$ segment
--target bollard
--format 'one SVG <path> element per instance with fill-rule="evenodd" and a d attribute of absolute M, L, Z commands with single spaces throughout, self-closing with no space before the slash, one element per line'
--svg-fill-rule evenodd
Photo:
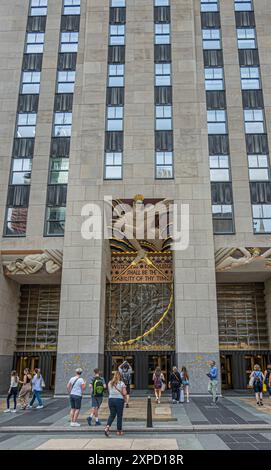
<path fill-rule="evenodd" d="M 147 407 L 147 428 L 151 428 L 153 427 L 152 416 L 152 409 L 151 398 L 152 397 L 148 396 Z"/>

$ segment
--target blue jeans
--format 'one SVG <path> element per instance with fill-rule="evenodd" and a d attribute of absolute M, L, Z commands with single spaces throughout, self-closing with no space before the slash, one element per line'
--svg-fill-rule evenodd
<path fill-rule="evenodd" d="M 37 399 L 39 406 L 43 406 L 43 403 L 41 399 L 41 391 L 33 390 L 33 396 L 31 402 L 30 401 L 30 406 L 33 406 L 34 403 L 36 399 Z"/>
<path fill-rule="evenodd" d="M 124 403 L 124 399 L 113 398 L 109 398 L 109 403 L 110 415 L 108 419 L 107 424 L 110 428 L 117 415 L 117 429 L 118 431 L 122 431 L 122 423 L 123 415 Z"/>

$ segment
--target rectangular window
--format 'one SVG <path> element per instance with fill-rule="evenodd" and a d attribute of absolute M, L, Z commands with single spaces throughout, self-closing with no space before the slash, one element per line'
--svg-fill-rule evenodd
<path fill-rule="evenodd" d="M 215 90 L 224 90 L 224 73 L 223 68 L 219 68 L 217 67 L 215 68 L 205 68 L 205 85 L 206 91 Z"/>
<path fill-rule="evenodd" d="M 261 134 L 265 133 L 265 129 L 264 116 L 263 110 L 244 110 L 245 130 L 246 134 Z"/>
<path fill-rule="evenodd" d="M 27 219 L 28 209 L 26 208 L 9 207 L 8 209 L 7 207 L 5 226 L 5 236 L 11 236 L 17 237 L 26 235 Z"/>
<path fill-rule="evenodd" d="M 57 93 L 72 93 L 74 92 L 75 78 L 75 71 L 59 71 L 58 74 Z"/>
<path fill-rule="evenodd" d="M 169 1 L 171 0 L 155 0 L 155 6 L 169 6 Z"/>
<path fill-rule="evenodd" d="M 44 43 L 44 37 L 45 37 L 44 33 L 27 33 L 26 46 L 26 53 L 43 53 Z"/>
<path fill-rule="evenodd" d="M 105 154 L 105 179 L 122 179 L 122 153 L 120 152 L 109 152 Z"/>
<path fill-rule="evenodd" d="M 170 24 L 164 23 L 162 24 L 155 24 L 155 44 L 170 44 Z"/>
<path fill-rule="evenodd" d="M 241 67 L 241 77 L 242 89 L 244 90 L 261 89 L 261 87 L 260 72 L 259 67 Z"/>
<path fill-rule="evenodd" d="M 271 233 L 271 205 L 267 204 L 261 204 L 257 205 L 252 205 L 253 221 L 254 234 L 255 233 L 257 234 L 262 233 Z"/>
<path fill-rule="evenodd" d="M 125 25 L 110 25 L 110 45 L 124 45 L 125 43 Z"/>
<path fill-rule="evenodd" d="M 125 7 L 125 0 L 111 0 L 111 7 Z"/>
<path fill-rule="evenodd" d="M 269 162 L 268 155 L 248 155 L 249 173 L 249 177 L 250 181 L 268 181 L 269 179 Z"/>
<path fill-rule="evenodd" d="M 172 130 L 172 107 L 170 106 L 157 106 L 155 107 L 156 113 L 156 129 L 157 131 L 162 130 Z"/>
<path fill-rule="evenodd" d="M 205 50 L 209 49 L 210 50 L 216 50 L 221 49 L 221 41 L 220 30 L 218 29 L 204 29 L 203 31 L 202 29 L 203 43 L 203 49 Z"/>
<path fill-rule="evenodd" d="M 235 0 L 235 11 L 252 11 L 253 9 L 253 4 L 252 0 Z"/>
<path fill-rule="evenodd" d="M 241 49 L 255 49 L 256 47 L 256 33 L 254 28 L 238 28 L 237 30 L 238 48 Z"/>
<path fill-rule="evenodd" d="M 107 108 L 107 131 L 122 131 L 123 129 L 123 107 L 121 106 L 111 106 Z"/>
<path fill-rule="evenodd" d="M 66 209 L 66 207 L 49 207 L 48 209 L 47 207 L 46 220 L 46 235 L 63 236 L 65 227 Z"/>
<path fill-rule="evenodd" d="M 39 94 L 40 89 L 40 85 L 41 73 L 39 72 L 23 72 L 22 75 L 21 93 L 24 94 Z"/>
<path fill-rule="evenodd" d="M 32 159 L 29 159 L 25 158 L 23 159 L 13 159 L 12 161 L 11 180 L 11 184 L 14 185 L 26 185 L 30 184 L 31 180 Z"/>
<path fill-rule="evenodd" d="M 67 184 L 68 182 L 69 162 L 69 158 L 52 158 L 50 162 L 50 168 L 49 183 L 52 184 Z"/>
<path fill-rule="evenodd" d="M 171 84 L 171 64 L 169 63 L 166 63 L 162 64 L 155 64 L 155 85 L 158 86 L 170 86 Z"/>
<path fill-rule="evenodd" d="M 72 118 L 72 113 L 55 113 L 54 124 L 54 136 L 57 137 L 69 137 L 71 136 Z"/>
<path fill-rule="evenodd" d="M 124 64 L 111 64 L 109 65 L 108 74 L 109 74 L 108 79 L 108 86 L 111 87 L 123 87 L 124 85 Z"/>
<path fill-rule="evenodd" d="M 64 0 L 64 11 L 63 9 L 64 15 L 80 15 L 80 0 Z"/>
<path fill-rule="evenodd" d="M 218 5 L 218 0 L 201 0 L 201 12 L 216 12 L 219 10 Z"/>
<path fill-rule="evenodd" d="M 159 179 L 172 179 L 173 177 L 173 153 L 171 152 L 156 152 L 156 178 Z"/>
<path fill-rule="evenodd" d="M 232 233 L 234 232 L 233 213 L 233 209 L 232 205 L 212 205 L 213 221 L 214 234 L 221 234 Z"/>
<path fill-rule="evenodd" d="M 36 124 L 37 114 L 35 113 L 21 113 L 23 114 L 18 114 L 17 120 L 17 124 L 16 137 L 18 138 L 22 138 L 35 137 Z"/>
<path fill-rule="evenodd" d="M 208 112 L 207 110 L 208 130 L 208 134 L 226 134 L 227 132 L 226 117 L 226 111 L 224 110 L 209 110 Z"/>
<path fill-rule="evenodd" d="M 213 155 L 209 157 L 210 163 L 210 177 L 212 182 L 223 182 L 230 181 L 229 159 L 229 155 Z"/>
<path fill-rule="evenodd" d="M 31 0 L 30 5 L 30 16 L 46 16 L 47 14 L 47 6 L 48 0 Z"/>
<path fill-rule="evenodd" d="M 77 52 L 78 50 L 78 45 L 79 33 L 77 32 L 62 32 L 61 35 L 61 52 Z"/>

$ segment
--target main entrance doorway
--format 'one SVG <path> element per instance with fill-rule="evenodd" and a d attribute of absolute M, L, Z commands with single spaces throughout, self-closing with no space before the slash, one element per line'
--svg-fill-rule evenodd
<path fill-rule="evenodd" d="M 105 357 L 105 374 L 108 381 L 111 378 L 113 374 L 124 361 L 128 361 L 132 369 L 132 381 L 131 388 L 145 390 L 153 387 L 152 377 L 156 367 L 160 367 L 165 377 L 167 385 L 168 384 L 170 371 L 174 365 L 175 357 L 175 353 L 171 351 L 156 352 L 158 351 L 150 352 L 152 351 L 147 352 L 137 351 L 127 352 L 123 351 L 118 353 L 110 352 L 106 352 Z"/>

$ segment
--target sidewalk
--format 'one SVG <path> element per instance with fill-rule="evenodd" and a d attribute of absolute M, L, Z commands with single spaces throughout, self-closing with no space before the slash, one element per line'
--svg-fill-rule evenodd
<path fill-rule="evenodd" d="M 192 397 L 189 404 L 170 404 L 168 396 L 163 398 L 161 405 L 156 407 L 152 399 L 153 417 L 153 428 L 147 429 L 146 421 L 147 398 L 132 397 L 130 409 L 125 409 L 124 416 L 124 437 L 116 437 L 115 426 L 112 427 L 111 439 L 106 438 L 103 433 L 103 426 L 88 426 L 86 420 L 89 411 L 90 399 L 84 399 L 80 420 L 82 427 L 72 428 L 69 424 L 69 403 L 67 398 L 45 398 L 45 409 L 37 410 L 20 411 L 16 414 L 0 412 L 0 450 L 25 450 L 30 449 L 55 450 L 116 450 L 135 449 L 146 450 L 271 450 L 271 400 L 266 398 L 264 407 L 258 408 L 251 397 L 242 395 L 241 397 L 231 396 L 220 399 L 217 405 L 211 405 L 209 397 Z M 102 424 L 104 425 L 108 414 L 106 398 L 101 413 Z"/>

